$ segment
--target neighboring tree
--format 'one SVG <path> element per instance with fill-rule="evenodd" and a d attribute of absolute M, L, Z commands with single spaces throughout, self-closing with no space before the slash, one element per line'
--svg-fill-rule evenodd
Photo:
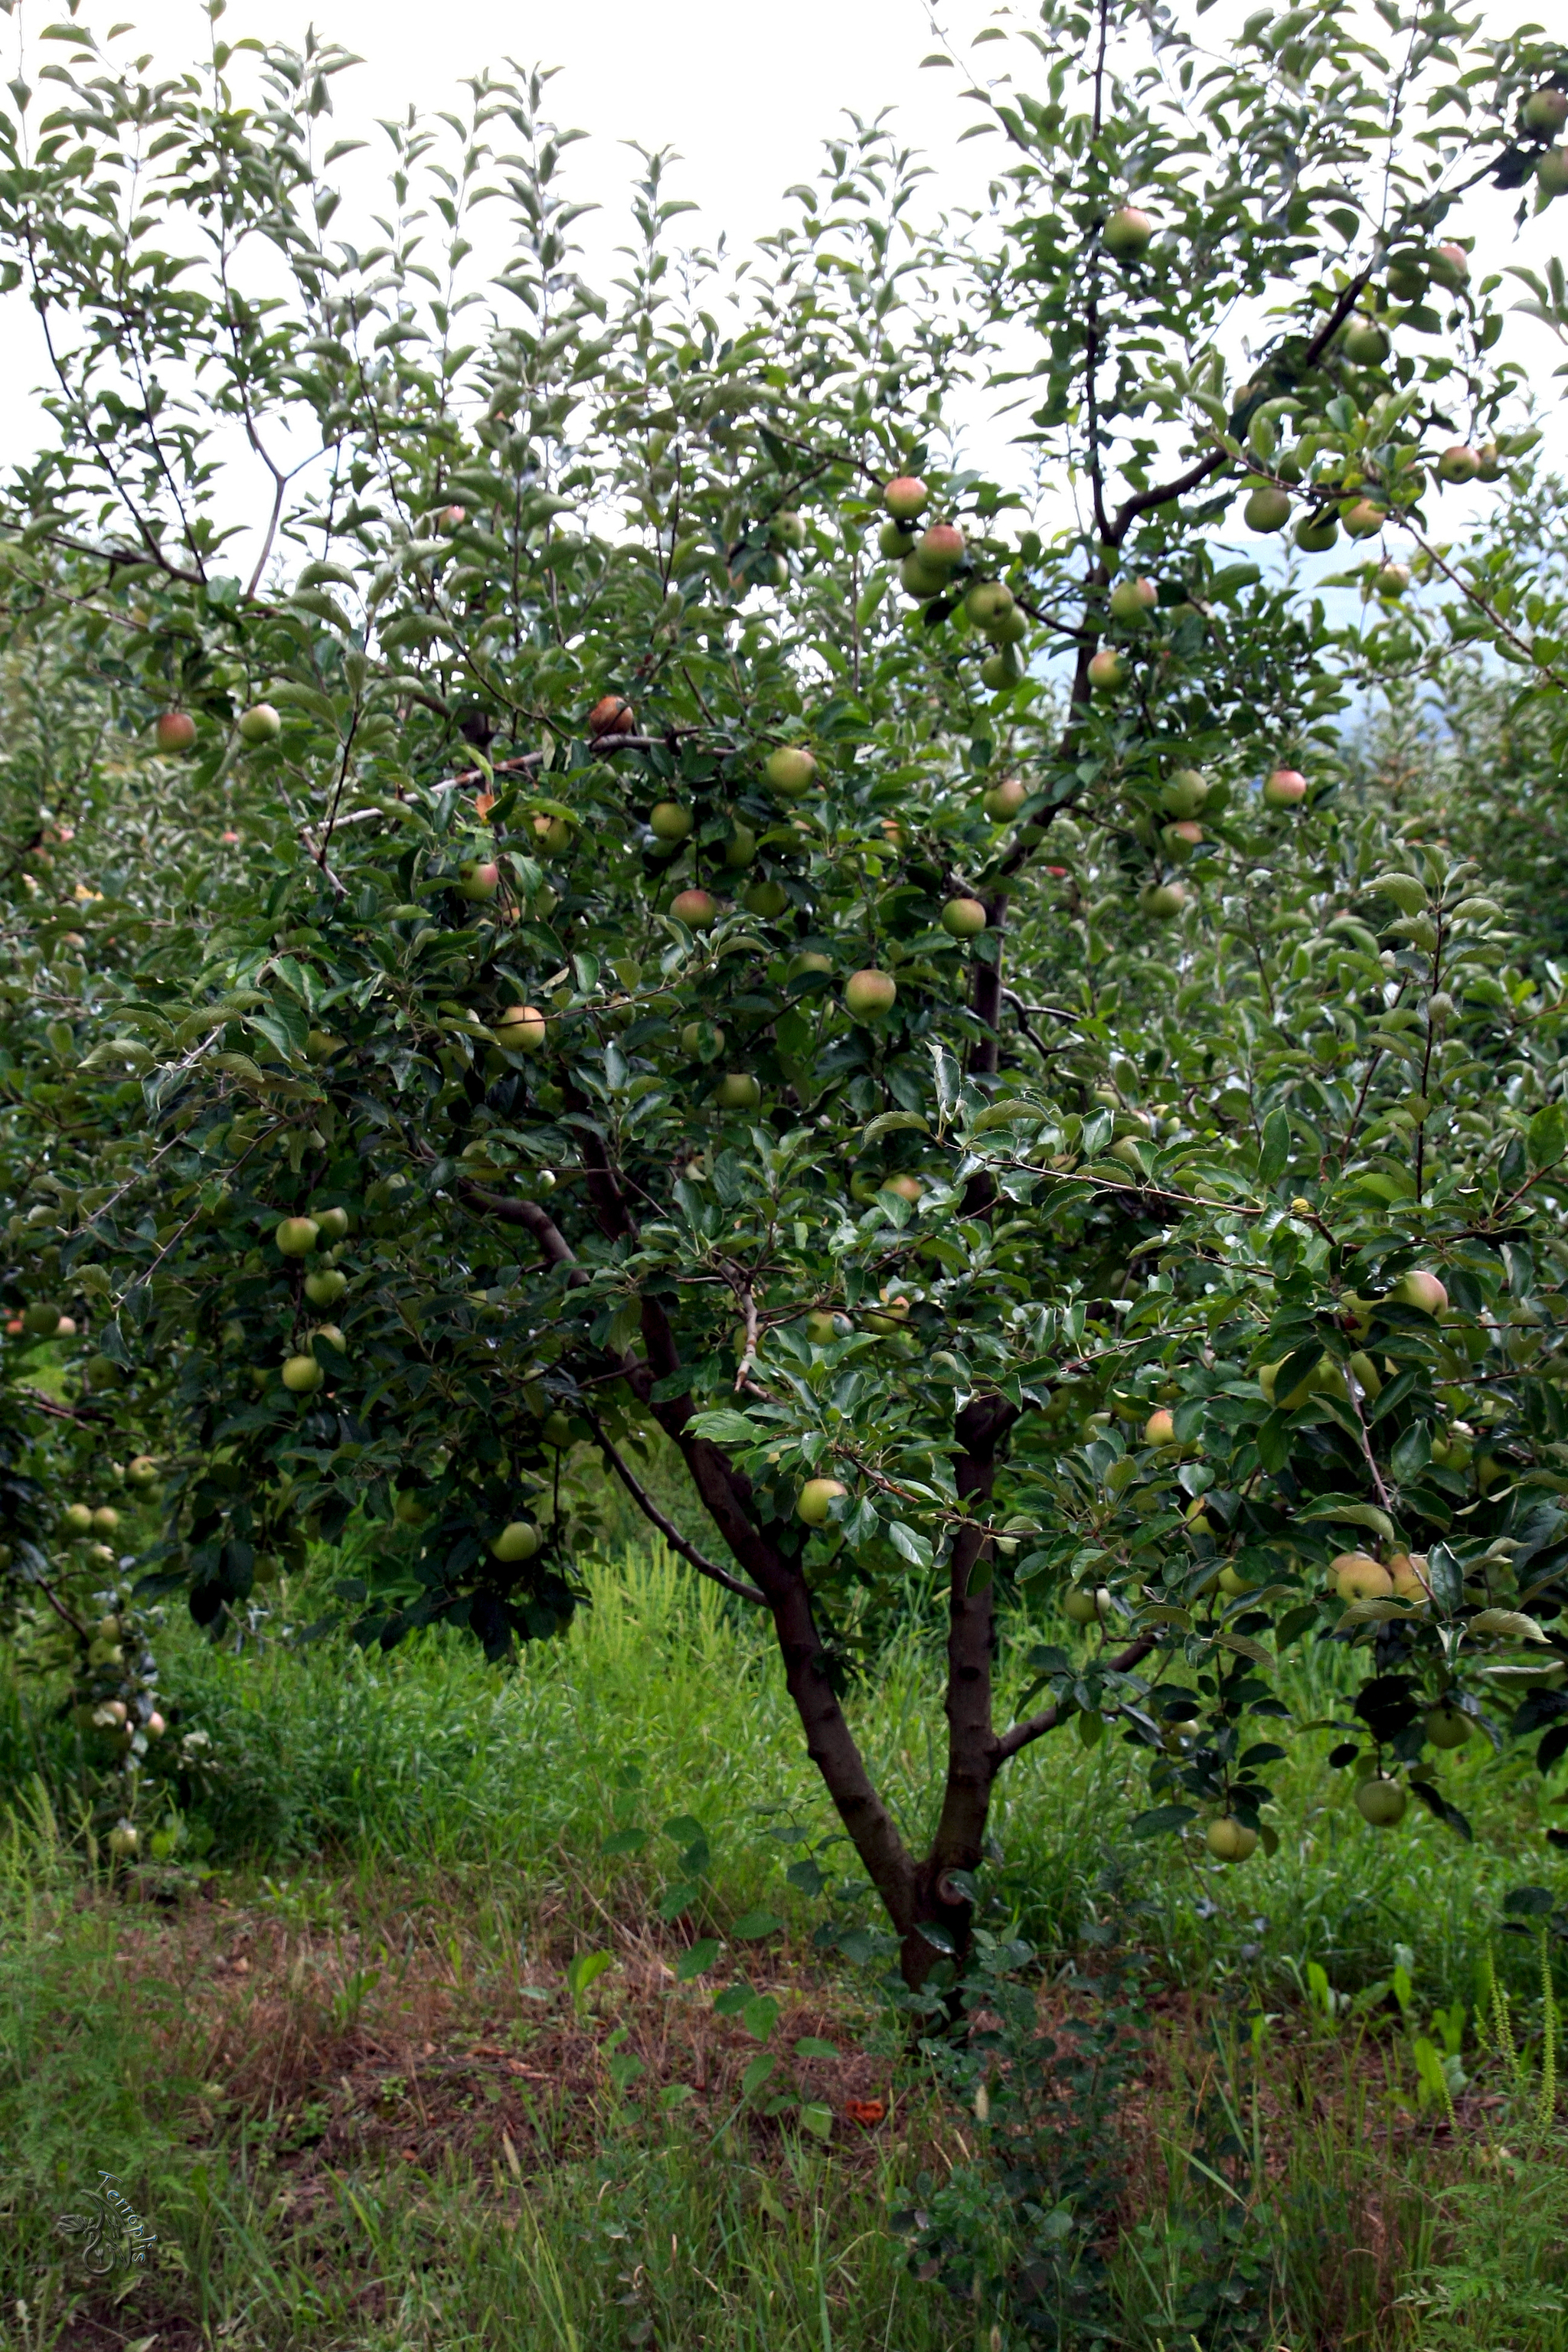
<path fill-rule="evenodd" d="M 1505 910 L 1394 811 L 1346 792 L 1339 721 L 1357 681 L 1433 661 L 1395 623 L 1347 643 L 1295 572 L 1241 559 L 1238 532 L 1377 545 L 1376 612 L 1398 608 L 1405 544 L 1435 562 L 1443 488 L 1522 460 L 1490 271 L 1441 229 L 1466 185 L 1553 186 L 1546 90 L 1568 89 L 1562 49 L 1476 40 L 1436 9 L 1400 21 L 1393 67 L 1364 47 L 1350 7 L 1256 16 L 1224 58 L 1179 24 L 1048 5 L 990 109 L 1009 146 L 991 218 L 958 236 L 914 225 L 919 171 L 882 128 L 854 127 L 756 269 L 669 255 L 664 163 L 649 158 L 614 306 L 580 282 L 542 85 L 477 81 L 451 151 L 395 125 L 393 206 L 370 250 L 333 239 L 335 144 L 315 156 L 342 52 L 262 53 L 258 105 L 230 91 L 237 50 L 167 83 L 62 26 L 47 120 L 7 119 L 0 245 L 50 339 L 56 440 L 10 495 L 13 646 L 110 727 L 79 791 L 104 816 L 56 845 L 7 918 L 27 985 L 10 1009 L 16 1298 L 82 1325 L 96 1369 L 62 1392 L 89 1438 L 163 1454 L 167 1521 L 141 1583 L 216 1626 L 305 1540 L 372 1530 L 353 1607 L 363 1641 L 466 1623 L 495 1658 L 565 1625 L 580 1598 L 562 1455 L 589 1441 L 695 1570 L 771 1616 L 808 1747 L 919 1983 L 965 1945 L 996 1773 L 1054 1725 L 1114 1721 L 1151 1762 L 1143 1834 L 1205 1820 L 1213 1852 L 1240 1861 L 1259 1836 L 1288 1714 L 1268 1680 L 1281 1646 L 1321 1633 L 1370 1668 L 1338 1754 L 1379 1826 L 1417 1796 L 1462 1830 L 1432 1761 L 1475 1729 L 1542 1733 L 1542 1770 L 1568 1749 L 1563 1486 L 1560 983 L 1510 964 Z M 842 1702 L 858 1655 L 914 1589 L 946 1593 L 948 1769 L 928 1846 L 911 1853 L 871 1780 Z M 1033 337 L 1021 383 L 1038 499 L 943 456 L 964 389 Z M 671 1442 L 715 1532 L 704 1551 L 659 1515 L 636 1468 L 649 1422 Z M 246 581 L 224 569 L 238 441 L 262 472 L 264 518 Z M 464 277 L 479 205 L 509 204 L 516 249 L 488 293 Z M 1030 1692 L 999 1731 L 992 1689 L 1001 1633 Z M 17 871 L 45 824 L 11 772 Z M 1512 626 L 1484 583 L 1466 600 L 1500 648 Z M 1556 691 L 1552 645 L 1526 650 L 1539 694 Z"/>

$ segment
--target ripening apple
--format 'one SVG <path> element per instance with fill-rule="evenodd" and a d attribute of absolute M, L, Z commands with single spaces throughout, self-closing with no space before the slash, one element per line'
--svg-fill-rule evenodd
<path fill-rule="evenodd" d="M 1408 1794 L 1402 1782 L 1378 1776 L 1362 1782 L 1355 1790 L 1354 1801 L 1363 1819 L 1371 1825 L 1382 1828 L 1394 1828 L 1403 1819 L 1408 1807 Z"/>
<path fill-rule="evenodd" d="M 1246 502 L 1243 511 L 1246 526 L 1256 534 L 1277 533 L 1289 521 L 1292 509 L 1292 502 L 1285 491 L 1272 485 L 1265 485 L 1254 490 Z"/>
<path fill-rule="evenodd" d="M 900 1331 L 910 1316 L 910 1303 L 907 1297 L 883 1286 L 879 1293 L 880 1305 L 861 1311 L 861 1322 L 867 1330 L 881 1335 Z"/>
<path fill-rule="evenodd" d="M 1337 1555 L 1330 1564 L 1330 1576 L 1338 1596 L 1348 1603 L 1363 1600 L 1390 1597 L 1394 1591 L 1394 1578 L 1384 1565 L 1364 1552 L 1355 1551 Z"/>
<path fill-rule="evenodd" d="M 1413 1268 L 1401 1276 L 1393 1287 L 1390 1297 L 1399 1303 L 1414 1307 L 1429 1316 L 1436 1317 L 1447 1309 L 1449 1301 L 1446 1287 L 1434 1273 Z"/>
<path fill-rule="evenodd" d="M 471 859 L 464 862 L 459 867 L 456 886 L 460 896 L 472 903 L 485 903 L 494 898 L 500 887 L 500 869 L 495 861 L 487 859 Z"/>
<path fill-rule="evenodd" d="M 1127 681 L 1127 666 L 1113 646 L 1102 646 L 1089 665 L 1089 682 L 1097 694 L 1114 694 L 1119 686 L 1124 686 Z"/>
<path fill-rule="evenodd" d="M 118 1532 L 120 1525 L 120 1515 L 112 1507 L 101 1506 L 92 1511 L 92 1528 L 94 1532 L 103 1538 L 111 1538 Z"/>
<path fill-rule="evenodd" d="M 798 980 L 813 974 L 829 974 L 835 970 L 832 959 L 819 951 L 803 950 L 792 957 L 787 971 L 787 977 L 792 980 Z"/>
<path fill-rule="evenodd" d="M 599 698 L 588 715 L 587 725 L 590 736 L 595 739 L 629 734 L 635 731 L 635 715 L 628 702 L 613 693 Z"/>
<path fill-rule="evenodd" d="M 1409 568 L 1397 562 L 1389 562 L 1383 564 L 1375 574 L 1374 585 L 1379 597 L 1393 602 L 1404 595 L 1410 584 L 1411 573 Z"/>
<path fill-rule="evenodd" d="M 310 1395 L 321 1386 L 325 1374 L 313 1354 L 293 1354 L 285 1360 L 281 1372 L 282 1384 L 293 1394 Z"/>
<path fill-rule="evenodd" d="M 1139 906 L 1145 914 L 1160 920 L 1173 919 L 1182 913 L 1187 903 L 1186 891 L 1181 884 L 1173 882 L 1146 885 L 1139 893 Z"/>
<path fill-rule="evenodd" d="M 1387 521 L 1387 510 L 1370 499 L 1362 499 L 1355 501 L 1340 518 L 1348 535 L 1359 539 L 1375 535 Z"/>
<path fill-rule="evenodd" d="M 1542 194 L 1550 200 L 1568 192 L 1568 148 L 1552 148 L 1544 152 L 1539 159 L 1536 168 L 1537 185 Z"/>
<path fill-rule="evenodd" d="M 134 1457 L 128 1464 L 126 1473 L 127 1483 L 134 1489 L 144 1491 L 153 1488 L 159 1483 L 160 1472 L 156 1459 L 151 1455 L 142 1454 Z"/>
<path fill-rule="evenodd" d="M 537 1525 L 524 1518 L 508 1524 L 489 1541 L 489 1549 L 493 1558 L 505 1564 L 520 1563 L 531 1558 L 539 1550 L 542 1539 Z"/>
<path fill-rule="evenodd" d="M 547 1023 L 543 1013 L 531 1005 L 523 1004 L 508 1007 L 491 1026 L 491 1036 L 504 1052 L 531 1055 L 542 1051 L 547 1040 Z"/>
<path fill-rule="evenodd" d="M 537 849 L 550 855 L 560 855 L 571 845 L 572 827 L 569 820 L 558 814 L 537 812 L 531 819 Z"/>
<path fill-rule="evenodd" d="M 654 806 L 648 818 L 649 829 L 661 841 L 678 843 L 686 839 L 692 830 L 693 821 L 691 812 L 678 803 L 664 800 Z"/>
<path fill-rule="evenodd" d="M 1305 797 L 1308 788 L 1307 780 L 1300 772 L 1282 767 L 1272 772 L 1264 783 L 1262 796 L 1266 805 L 1274 809 L 1284 809 L 1298 806 Z"/>
<path fill-rule="evenodd" d="M 1158 596 L 1156 583 L 1146 576 L 1119 581 L 1111 590 L 1109 601 L 1110 613 L 1118 620 L 1124 623 L 1141 622 L 1156 604 Z"/>
<path fill-rule="evenodd" d="M 1449 1702 L 1440 1702 L 1426 1711 L 1424 1719 L 1425 1735 L 1428 1743 L 1440 1750 L 1453 1750 L 1464 1745 L 1471 1736 L 1472 1727 L 1470 1719 L 1460 1708 Z"/>
<path fill-rule="evenodd" d="M 947 573 L 962 562 L 966 551 L 966 542 L 963 532 L 957 526 L 948 523 L 938 523 L 927 530 L 918 543 L 916 555 L 928 571 Z"/>
<path fill-rule="evenodd" d="M 740 1110 L 754 1109 L 759 1107 L 762 1097 L 760 1085 L 754 1076 L 747 1073 L 729 1073 L 722 1077 L 716 1091 L 716 1099 L 721 1108 Z"/>
<path fill-rule="evenodd" d="M 1464 247 L 1457 243 L 1446 242 L 1437 247 L 1429 265 L 1433 275 L 1452 290 L 1460 291 L 1468 282 L 1470 271 L 1469 255 Z"/>
<path fill-rule="evenodd" d="M 757 836 L 750 827 L 737 823 L 724 845 L 722 854 L 724 865 L 731 870 L 740 870 L 750 865 L 756 856 Z"/>
<path fill-rule="evenodd" d="M 1148 215 L 1136 207 L 1124 206 L 1114 212 L 1106 222 L 1101 233 L 1101 241 L 1106 251 L 1118 260 L 1137 257 L 1146 251 L 1153 234 L 1153 222 Z"/>
<path fill-rule="evenodd" d="M 48 1338 L 58 1333 L 61 1320 L 61 1311 L 50 1302 L 38 1301 L 26 1306 L 21 1318 L 22 1328 L 30 1336 L 37 1338 Z"/>
<path fill-rule="evenodd" d="M 1157 1447 L 1168 1445 L 1174 1442 L 1173 1417 L 1167 1408 L 1159 1408 L 1150 1415 L 1145 1424 L 1143 1434 L 1145 1444 Z"/>
<path fill-rule="evenodd" d="M 347 1292 L 348 1278 L 338 1268 L 324 1268 L 314 1269 L 305 1279 L 304 1287 L 306 1297 L 314 1306 L 323 1308 L 333 1305 Z"/>
<path fill-rule="evenodd" d="M 890 1010 L 897 998 L 897 986 L 891 975 L 875 968 L 867 968 L 853 972 L 845 985 L 844 999 L 847 1010 L 855 1020 L 864 1022 L 877 1018 Z"/>
<path fill-rule="evenodd" d="M 92 1526 L 92 1511 L 90 1507 L 80 1503 L 74 1503 L 66 1507 L 62 1514 L 62 1522 L 68 1535 L 80 1537 L 90 1533 Z"/>
<path fill-rule="evenodd" d="M 311 1214 L 317 1223 L 321 1234 L 327 1242 L 334 1244 L 342 1240 L 348 1234 L 350 1221 L 348 1211 L 339 1204 L 319 1208 L 312 1204 Z"/>
<path fill-rule="evenodd" d="M 765 761 L 763 772 L 767 782 L 776 793 L 786 798 L 798 798 L 809 791 L 816 774 L 816 761 L 811 751 L 798 745 L 777 747 Z"/>
<path fill-rule="evenodd" d="M 275 1230 L 275 1244 L 279 1252 L 287 1257 L 303 1257 L 316 1247 L 321 1229 L 316 1220 L 309 1216 L 288 1216 L 281 1220 Z"/>
<path fill-rule="evenodd" d="M 1384 329 L 1373 320 L 1363 319 L 1352 322 L 1344 332 L 1342 347 L 1347 357 L 1356 365 L 1379 366 L 1389 355 L 1390 342 Z"/>
<path fill-rule="evenodd" d="M 796 1505 L 798 1517 L 807 1526 L 817 1528 L 826 1525 L 832 1502 L 847 1492 L 844 1484 L 833 1478 L 816 1477 L 806 1481 L 801 1490 Z"/>
<path fill-rule="evenodd" d="M 1444 451 L 1438 459 L 1436 469 L 1439 478 L 1447 484 L 1467 484 L 1476 479 L 1479 472 L 1479 458 L 1476 450 L 1468 445 L 1454 445 Z"/>
<path fill-rule="evenodd" d="M 107 1843 L 110 1853 L 116 1859 L 126 1859 L 134 1855 L 139 1848 L 139 1833 L 135 1827 L 128 1822 L 121 1822 L 110 1832 Z"/>
<path fill-rule="evenodd" d="M 1298 523 L 1293 538 L 1295 546 L 1303 552 L 1325 552 L 1335 544 L 1338 535 L 1338 517 L 1332 509 L 1326 509 L 1307 515 Z"/>
<path fill-rule="evenodd" d="M 806 1335 L 811 1346 L 825 1347 L 834 1343 L 838 1337 L 837 1318 L 832 1312 L 825 1310 L 811 1310 L 805 1317 Z"/>
<path fill-rule="evenodd" d="M 1187 821 L 1196 816 L 1208 797 L 1210 786 L 1201 772 L 1190 769 L 1180 769 L 1173 772 L 1161 787 L 1161 806 L 1172 818 Z"/>
<path fill-rule="evenodd" d="M 268 703 L 260 703 L 246 710 L 237 720 L 237 730 L 243 741 L 252 747 L 274 741 L 280 734 L 281 721 L 279 711 Z"/>
<path fill-rule="evenodd" d="M 1108 1587 L 1070 1586 L 1065 1593 L 1062 1601 L 1063 1612 L 1071 1623 L 1085 1625 L 1103 1620 L 1110 1609 L 1111 1596 Z"/>
<path fill-rule="evenodd" d="M 895 521 L 889 521 L 880 527 L 878 539 L 879 552 L 888 560 L 900 560 L 910 551 L 913 544 L 913 524 L 907 525 Z"/>
<path fill-rule="evenodd" d="M 1217 1859 L 1229 1864 L 1239 1864 L 1248 1858 L 1257 1847 L 1259 1836 L 1257 1831 L 1231 1816 L 1220 1816 L 1210 1822 L 1205 1829 L 1205 1843 L 1211 1853 Z"/>
<path fill-rule="evenodd" d="M 1527 131 L 1537 136 L 1554 136 L 1568 121 L 1568 91 L 1548 84 L 1535 90 L 1524 102 L 1521 111 L 1522 124 Z"/>
<path fill-rule="evenodd" d="M 981 667 L 982 683 L 988 691 L 1000 692 L 1016 683 L 1024 673 L 1014 651 L 1009 646 L 984 657 Z"/>
<path fill-rule="evenodd" d="M 919 1179 L 909 1173 L 895 1173 L 884 1179 L 878 1190 L 893 1193 L 911 1203 L 918 1203 L 923 1196 L 924 1188 Z"/>
<path fill-rule="evenodd" d="M 1173 823 L 1162 828 L 1161 839 L 1167 854 L 1174 862 L 1182 863 L 1193 856 L 1205 840 L 1201 826 L 1194 821 L 1187 820 Z"/>
<path fill-rule="evenodd" d="M 173 755 L 188 751 L 195 741 L 196 729 L 195 720 L 188 713 L 182 711 L 168 711 L 158 716 L 154 727 L 154 739 L 157 751 L 163 754 Z"/>
<path fill-rule="evenodd" d="M 942 910 L 940 919 L 942 927 L 953 938 L 963 940 L 973 938 L 986 929 L 988 919 L 985 908 L 979 899 L 968 896 L 957 896 L 946 902 Z"/>
<path fill-rule="evenodd" d="M 983 796 L 982 806 L 984 814 L 994 821 L 1003 822 L 1016 816 L 1028 795 L 1028 790 L 1022 779 L 1013 777 L 1003 779 L 988 789 Z"/>
<path fill-rule="evenodd" d="M 718 904 L 708 891 L 700 888 L 689 888 L 677 893 L 670 904 L 670 914 L 693 930 L 706 930 L 711 929 L 718 919 Z"/>
<path fill-rule="evenodd" d="M 143 1727 L 148 1738 L 158 1738 L 163 1736 L 167 1727 L 165 1720 L 160 1712 L 154 1710 L 146 1717 Z"/>
<path fill-rule="evenodd" d="M 883 493 L 883 502 L 889 513 L 899 522 L 911 522 L 920 515 L 929 501 L 930 492 L 925 481 L 916 477 L 900 476 L 889 482 Z"/>

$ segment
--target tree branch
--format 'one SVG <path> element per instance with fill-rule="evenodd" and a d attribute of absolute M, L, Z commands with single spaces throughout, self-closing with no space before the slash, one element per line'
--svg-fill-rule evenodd
<path fill-rule="evenodd" d="M 731 1592 L 756 1605 L 767 1606 L 766 1596 L 758 1589 L 735 1577 L 698 1551 L 658 1507 L 608 1437 L 596 1415 L 584 1409 L 584 1414 L 605 1457 L 641 1511 L 677 1553 L 701 1574 Z"/>
<path fill-rule="evenodd" d="M 993 1752 L 993 1774 L 1006 1761 L 1066 1719 L 1058 1706 L 1053 1705 L 1014 1727 L 997 1741 Z M 1149 1634 L 1138 1637 L 1109 1662 L 1109 1671 L 1120 1674 L 1131 1672 L 1156 1646 L 1157 1635 Z"/>

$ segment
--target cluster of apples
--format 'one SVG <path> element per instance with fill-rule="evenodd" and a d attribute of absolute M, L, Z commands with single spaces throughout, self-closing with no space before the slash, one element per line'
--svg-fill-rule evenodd
<path fill-rule="evenodd" d="M 901 585 L 915 602 L 928 604 L 950 594 L 969 551 L 963 530 L 951 522 L 938 522 L 918 534 L 918 522 L 931 496 L 926 483 L 918 477 L 900 476 L 887 483 L 882 499 L 890 519 L 881 529 L 879 543 L 883 557 L 899 562 Z M 1020 679 L 1024 671 L 1016 649 L 1027 635 L 1028 620 L 1005 583 L 995 580 L 972 580 L 963 597 L 964 614 L 994 649 L 982 663 L 982 681 L 996 691 Z"/>
<path fill-rule="evenodd" d="M 1555 85 L 1545 85 L 1534 91 L 1524 102 L 1521 111 L 1522 128 L 1532 136 L 1553 142 L 1568 122 L 1568 90 Z M 1535 173 L 1537 186 L 1542 199 L 1550 200 L 1568 191 L 1568 148 L 1548 144 L 1536 159 Z"/>
<path fill-rule="evenodd" d="M 348 1212 L 340 1205 L 315 1206 L 310 1214 L 287 1216 L 279 1222 L 274 1234 L 275 1246 L 285 1259 L 299 1262 L 312 1255 L 324 1236 L 331 1250 L 347 1236 L 350 1222 Z M 313 1349 L 314 1339 L 322 1339 L 341 1355 L 347 1355 L 346 1341 L 339 1326 L 324 1322 L 311 1335 L 311 1348 L 289 1354 L 279 1373 L 284 1387 L 292 1394 L 308 1397 L 321 1387 L 326 1374 Z M 318 1308 L 333 1306 L 348 1289 L 348 1278 L 330 1258 L 316 1265 L 304 1276 L 302 1287 L 310 1303 Z"/>
<path fill-rule="evenodd" d="M 172 757 L 182 755 L 193 749 L 197 738 L 196 719 L 186 710 L 175 709 L 160 713 L 153 725 L 154 745 L 160 754 Z M 272 705 L 263 702 L 248 708 L 236 722 L 240 740 L 249 748 L 258 748 L 277 740 L 281 730 L 281 716 Z"/>

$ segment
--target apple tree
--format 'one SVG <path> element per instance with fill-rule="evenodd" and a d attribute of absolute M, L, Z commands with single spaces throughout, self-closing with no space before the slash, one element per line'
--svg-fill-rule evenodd
<path fill-rule="evenodd" d="M 1489 250 L 1451 232 L 1466 191 L 1500 246 L 1511 203 L 1548 199 L 1568 51 L 1390 6 L 1384 57 L 1348 5 L 1257 15 L 1222 56 L 1184 18 L 1050 3 L 978 101 L 998 142 L 990 209 L 960 227 L 923 219 L 920 167 L 884 126 L 853 125 L 750 268 L 675 247 L 665 159 L 647 157 L 625 275 L 606 297 L 583 280 L 543 78 L 475 80 L 464 115 L 395 125 L 386 209 L 350 237 L 329 127 L 342 53 L 226 41 L 174 80 L 74 16 L 0 130 L 0 262 L 44 331 L 52 437 L 6 492 L 10 632 L 102 730 L 79 761 L 80 824 L 10 777 L 19 860 L 6 886 L 26 983 L 9 1004 L 13 1300 L 79 1327 L 62 1391 L 93 1444 L 160 1456 L 163 1513 L 140 1580 L 217 1627 L 307 1541 L 357 1547 L 344 1596 L 362 1642 L 466 1625 L 493 1659 L 565 1627 L 583 1598 L 567 1451 L 590 1446 L 691 1568 L 771 1620 L 806 1745 L 917 1983 L 965 1944 L 991 1791 L 1007 1760 L 1069 1718 L 1145 1756 L 1150 1796 L 1132 1834 L 1199 1832 L 1230 1862 L 1271 1838 L 1269 1777 L 1295 1727 L 1271 1677 L 1289 1643 L 1332 1640 L 1365 1669 L 1335 1751 L 1370 1825 L 1392 1827 L 1414 1796 L 1463 1833 L 1440 1757 L 1468 1737 L 1538 1738 L 1543 1773 L 1564 1753 L 1562 975 L 1513 961 L 1508 911 L 1477 867 L 1354 782 L 1344 733 L 1352 690 L 1436 659 L 1447 486 L 1525 477 L 1531 440 Z M 916 1852 L 874 1784 L 852 1727 L 856 1664 L 912 1592 L 945 1596 L 947 1769 Z M 963 423 L 994 389 L 1014 405 L 1016 470 L 993 481 L 965 460 Z M 1348 626 L 1297 561 L 1350 541 L 1360 619 Z M 697 1542 L 649 1489 L 656 1428 L 711 1532 Z M 1521 635 L 1481 562 L 1458 593 L 1500 652 Z M 1558 691 L 1551 637 L 1526 645 L 1532 694 Z M 509 257 L 485 280 L 475 256 L 500 207 Z"/>

